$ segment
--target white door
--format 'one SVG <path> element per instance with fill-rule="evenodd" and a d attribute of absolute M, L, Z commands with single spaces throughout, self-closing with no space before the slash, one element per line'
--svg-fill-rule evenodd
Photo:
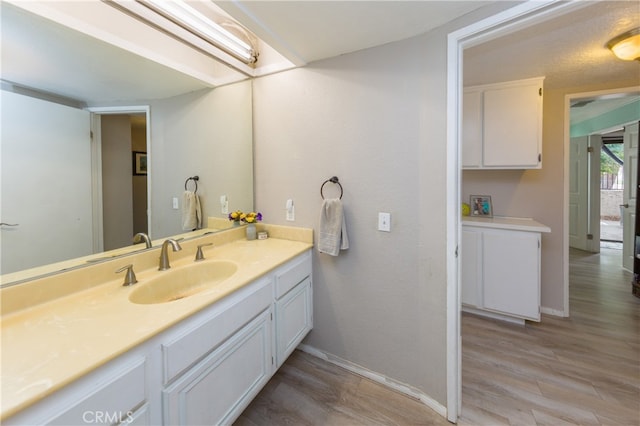
<path fill-rule="evenodd" d="M 600 134 L 580 137 L 571 138 L 570 145 L 569 207 L 569 246 L 577 249 L 599 253 L 600 235 L 600 225 L 599 221 L 600 211 L 600 181 L 600 155 L 602 140 Z"/>
<path fill-rule="evenodd" d="M 638 139 L 639 126 L 637 122 L 625 127 L 624 136 L 624 166 L 623 217 L 623 268 L 633 272 L 635 229 L 636 198 L 637 178 L 638 156 Z"/>
<path fill-rule="evenodd" d="M 1 91 L 1 120 L 2 124 L 0 184 L 1 188 L 0 221 L 19 225 L 14 227 L 0 226 L 0 272 L 4 274 L 92 253 L 92 215 L 90 122 L 89 112 L 9 92 Z"/>
<path fill-rule="evenodd" d="M 570 166 L 569 189 L 569 246 L 575 248 L 586 251 L 588 243 L 587 237 L 588 231 L 588 148 L 589 140 L 587 136 L 571 138 L 570 143 Z"/>

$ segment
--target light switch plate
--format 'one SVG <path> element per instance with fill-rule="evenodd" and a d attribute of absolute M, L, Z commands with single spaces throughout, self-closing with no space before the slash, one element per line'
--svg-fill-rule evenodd
<path fill-rule="evenodd" d="M 177 197 L 173 197 L 172 200 L 172 206 L 175 210 L 179 209 L 178 199 Z"/>
<path fill-rule="evenodd" d="M 391 217 L 390 213 L 380 212 L 379 211 L 378 218 L 378 230 L 381 231 L 386 232 L 390 232 L 391 228 Z"/>

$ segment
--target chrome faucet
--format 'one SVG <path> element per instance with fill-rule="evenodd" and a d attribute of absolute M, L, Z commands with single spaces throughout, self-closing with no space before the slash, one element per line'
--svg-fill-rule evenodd
<path fill-rule="evenodd" d="M 146 248 L 151 248 L 152 246 L 151 240 L 147 234 L 141 232 L 134 235 L 133 240 L 133 244 L 138 243 L 142 241 L 144 241 L 146 245 Z"/>
<path fill-rule="evenodd" d="M 170 268 L 169 260 L 168 255 L 168 246 L 171 245 L 174 252 L 182 250 L 180 244 L 174 239 L 168 239 L 163 242 L 161 250 L 159 265 L 159 270 L 166 270 Z"/>

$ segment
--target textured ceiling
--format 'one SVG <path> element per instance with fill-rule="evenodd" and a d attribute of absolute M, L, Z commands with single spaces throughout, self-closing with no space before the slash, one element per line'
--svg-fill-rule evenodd
<path fill-rule="evenodd" d="M 619 61 L 605 46 L 606 42 L 615 36 L 629 29 L 640 26 L 640 2 L 635 1 L 611 1 L 585 2 L 588 6 L 533 26 L 465 50 L 464 58 L 465 70 L 464 79 L 466 85 L 490 83 L 518 78 L 545 76 L 545 88 L 577 87 L 612 81 L 635 81 L 640 85 L 640 61 Z"/>

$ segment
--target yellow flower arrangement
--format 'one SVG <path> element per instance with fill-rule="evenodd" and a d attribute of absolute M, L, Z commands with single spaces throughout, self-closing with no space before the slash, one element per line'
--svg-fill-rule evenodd
<path fill-rule="evenodd" d="M 242 222 L 250 224 L 255 223 L 262 220 L 262 214 L 259 212 L 253 212 L 245 213 L 237 209 L 236 211 L 229 213 L 228 219 L 235 222 Z"/>

